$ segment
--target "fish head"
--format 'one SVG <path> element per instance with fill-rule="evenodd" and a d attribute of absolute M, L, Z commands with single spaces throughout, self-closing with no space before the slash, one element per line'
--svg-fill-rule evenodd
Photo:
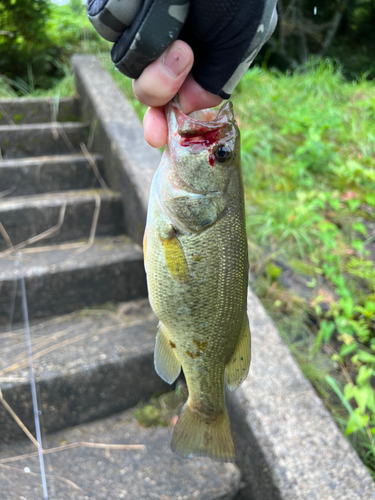
<path fill-rule="evenodd" d="M 170 171 L 169 180 L 180 188 L 203 194 L 215 192 L 223 192 L 228 186 L 229 180 L 235 169 L 240 170 L 240 133 L 234 117 L 232 102 L 227 102 L 218 110 L 208 109 L 194 112 L 188 115 L 184 114 L 178 101 L 175 99 L 169 103 L 167 108 L 168 130 L 168 143 Z"/>

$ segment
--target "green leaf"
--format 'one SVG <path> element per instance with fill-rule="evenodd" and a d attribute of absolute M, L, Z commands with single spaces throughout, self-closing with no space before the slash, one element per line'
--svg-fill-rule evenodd
<path fill-rule="evenodd" d="M 350 345 L 343 344 L 339 352 L 340 357 L 343 358 L 348 355 L 354 352 L 357 348 L 357 344 L 355 343 L 348 344 Z"/>
<path fill-rule="evenodd" d="M 364 433 L 364 427 L 368 424 L 369 420 L 369 415 L 365 414 L 360 416 L 360 412 L 358 407 L 349 418 L 345 432 L 346 435 L 348 435 L 359 430 Z"/>
<path fill-rule="evenodd" d="M 356 199 L 349 199 L 348 198 L 347 203 L 351 211 L 354 212 L 360 206 L 361 202 L 360 200 Z"/>
<path fill-rule="evenodd" d="M 370 301 L 366 301 L 365 304 L 365 309 L 366 309 L 371 312 L 375 312 L 375 302 Z"/>
<path fill-rule="evenodd" d="M 317 336 L 315 344 L 315 353 L 318 350 L 323 340 L 326 344 L 330 339 L 335 329 L 335 325 L 332 321 L 324 320 L 320 323 L 320 328 L 317 334 Z"/>
<path fill-rule="evenodd" d="M 364 414 L 365 411 L 367 406 L 367 403 L 371 397 L 372 394 L 372 390 L 369 386 L 361 387 L 356 386 L 354 392 L 354 397 L 359 408 L 361 414 Z"/>
<path fill-rule="evenodd" d="M 375 363 L 375 355 L 372 354 L 362 350 L 358 350 L 357 354 L 359 360 L 365 363 Z"/>
<path fill-rule="evenodd" d="M 375 393 L 371 386 L 369 389 L 372 392 L 368 394 L 367 406 L 372 413 L 375 414 Z"/>
<path fill-rule="evenodd" d="M 368 203 L 371 206 L 375 207 L 375 194 L 369 194 L 365 196 L 365 200 L 367 204 Z"/>
<path fill-rule="evenodd" d="M 362 240 L 356 239 L 357 240 L 352 240 L 351 244 L 354 249 L 361 253 L 363 250 L 363 248 L 364 244 Z"/>
<path fill-rule="evenodd" d="M 361 222 L 357 221 L 352 226 L 353 230 L 354 230 L 361 233 L 365 236 L 367 235 L 367 230 L 366 228 Z"/>
<path fill-rule="evenodd" d="M 335 379 L 327 375 L 325 378 L 327 382 L 339 398 L 342 403 L 347 410 L 350 415 L 350 416 L 356 424 L 357 425 L 357 429 L 366 437 L 366 433 L 361 424 L 361 422 L 352 408 L 343 395 Z"/>
<path fill-rule="evenodd" d="M 341 203 L 339 199 L 337 198 L 331 198 L 329 201 L 329 203 L 331 206 L 335 211 L 339 211 L 340 209 Z"/>
<path fill-rule="evenodd" d="M 348 383 L 348 384 L 345 385 L 344 390 L 344 396 L 347 401 L 348 401 L 353 398 L 354 398 L 354 394 L 355 386 L 352 385 Z"/>
<path fill-rule="evenodd" d="M 373 369 L 366 365 L 362 365 L 359 369 L 356 379 L 357 384 L 360 385 L 360 386 L 369 381 L 369 380 L 374 373 Z"/>
<path fill-rule="evenodd" d="M 353 335 L 354 331 L 348 319 L 343 316 L 338 316 L 335 320 L 336 325 L 337 329 L 340 334 L 344 334 Z"/>
<path fill-rule="evenodd" d="M 351 320 L 350 323 L 351 326 L 359 338 L 361 342 L 367 342 L 369 338 L 370 334 L 369 328 L 368 324 L 364 318 L 360 318 L 359 320 Z"/>
<path fill-rule="evenodd" d="M 322 268 L 326 277 L 328 278 L 334 273 L 336 269 L 335 266 L 331 265 L 327 265 L 329 264 L 325 262 L 322 264 Z"/>
<path fill-rule="evenodd" d="M 347 296 L 349 297 L 341 297 L 339 301 L 340 304 L 342 308 L 344 314 L 347 318 L 351 318 L 353 313 L 354 305 L 354 304 L 353 300 L 351 296 Z"/>

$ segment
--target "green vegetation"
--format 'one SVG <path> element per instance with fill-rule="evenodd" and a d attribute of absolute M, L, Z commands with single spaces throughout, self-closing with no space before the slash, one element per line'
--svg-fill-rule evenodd
<path fill-rule="evenodd" d="M 178 381 L 175 390 L 167 393 L 152 396 L 150 400 L 136 409 L 134 414 L 135 418 L 141 426 L 146 427 L 162 426 L 166 427 L 172 424 L 173 419 L 178 415 L 187 398 L 188 394 L 186 385 L 183 381 Z"/>
<path fill-rule="evenodd" d="M 255 289 L 274 318 L 287 342 L 307 375 L 344 426 L 345 433 L 353 436 L 358 450 L 367 465 L 375 469 L 375 395 L 373 387 L 375 380 L 375 243 L 375 89 L 373 84 L 363 80 L 353 83 L 345 82 L 339 70 L 331 61 L 312 61 L 309 67 L 288 76 L 255 68 L 246 74 L 233 97 L 242 135 L 242 147 L 250 257 Z M 284 282 L 282 268 L 288 273 L 289 282 Z"/>
<path fill-rule="evenodd" d="M 40 92 L 55 87 L 66 74 L 70 56 L 75 52 L 89 53 L 107 49 L 111 46 L 97 35 L 86 16 L 86 7 L 81 0 L 70 0 L 70 4 L 63 6 L 58 5 L 48 0 L 0 0 L 0 63 L 1 68 L 0 81 L 0 95 L 5 97 L 17 92 L 20 95 L 36 95 Z"/>
<path fill-rule="evenodd" d="M 293 69 L 307 62 L 311 55 L 328 56 L 339 60 L 343 67 L 343 72 L 349 79 L 356 75 L 365 73 L 373 79 L 375 75 L 375 66 L 373 60 L 373 55 L 375 48 L 375 39 L 373 27 L 375 16 L 375 0 L 338 0 L 329 2 L 322 0 L 278 0 L 278 22 L 275 32 L 261 52 L 258 58 L 260 65 L 265 57 L 269 64 L 284 70 L 288 68 Z"/>
<path fill-rule="evenodd" d="M 58 55 L 58 48 L 50 43 L 47 33 L 46 25 L 50 10 L 49 0 L 0 0 L 0 17 L 1 21 L 0 36 L 0 51 L 1 71 L 4 76 L 15 88 L 22 87 L 23 81 L 29 80 L 33 86 L 36 78 L 41 87 L 45 84 L 45 78 L 53 73 L 51 69 L 51 63 Z"/>

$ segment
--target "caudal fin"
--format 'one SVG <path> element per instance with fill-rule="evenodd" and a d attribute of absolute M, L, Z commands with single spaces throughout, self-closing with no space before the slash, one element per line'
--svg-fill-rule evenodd
<path fill-rule="evenodd" d="M 176 424 L 173 434 L 171 446 L 172 450 L 183 458 L 187 458 L 193 456 L 207 456 L 215 460 L 223 462 L 233 462 L 235 458 L 235 451 L 230 429 L 229 419 L 226 411 L 209 421 L 207 416 L 191 409 L 186 403 Z"/>

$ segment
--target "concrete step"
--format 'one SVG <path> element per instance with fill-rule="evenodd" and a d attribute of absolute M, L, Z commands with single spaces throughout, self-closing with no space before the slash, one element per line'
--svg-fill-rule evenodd
<path fill-rule="evenodd" d="M 90 499 L 101 500 L 125 499 L 130 500 L 149 499 L 172 500 L 232 500 L 239 498 L 241 487 L 241 473 L 235 465 L 214 462 L 207 458 L 201 457 L 185 460 L 173 454 L 169 447 L 169 429 L 160 427 L 148 428 L 140 427 L 135 420 L 133 411 L 130 410 L 117 415 L 56 433 L 46 437 L 44 457 L 47 487 L 50 498 L 84 500 Z M 29 442 L 21 442 L 8 446 L 4 445 L 0 454 L 0 479 L 3 498 L 12 498 L 34 500 L 44 499 L 36 447 Z"/>
<path fill-rule="evenodd" d="M 0 146 L 2 159 L 30 157 L 58 154 L 68 154 L 80 152 L 80 143 L 86 141 L 88 136 L 88 128 L 86 124 L 82 123 L 66 122 L 68 123 L 57 123 L 33 124 L 0 126 Z"/>
<path fill-rule="evenodd" d="M 55 191 L 76 190 L 87 189 L 100 186 L 98 182 L 93 170 L 85 156 L 81 154 L 70 154 L 68 155 L 42 156 L 33 158 L 11 159 L 0 162 L 0 192 L 5 194 L 6 197 L 38 194 Z M 103 156 L 94 154 L 92 156 L 98 168 L 100 174 L 103 176 Z"/>
<path fill-rule="evenodd" d="M 56 99 L 52 98 L 36 98 L 0 99 L 0 125 L 15 125 L 35 123 L 42 123 L 55 121 L 64 122 L 79 121 L 79 101 L 73 97 Z"/>
<path fill-rule="evenodd" d="M 84 242 L 55 246 L 24 249 L 21 254 L 3 256 L 0 260 L 0 324 L 8 324 L 13 311 L 13 323 L 22 321 L 20 288 L 18 280 L 22 272 L 25 278 L 26 292 L 30 319 L 65 314 L 86 307 L 105 303 L 109 301 L 125 301 L 148 296 L 141 248 L 125 236 L 115 236 L 95 240 L 91 246 L 85 246 Z"/>
<path fill-rule="evenodd" d="M 99 213 L 95 235 L 100 236 L 115 235 L 123 232 L 123 222 L 120 196 L 112 191 L 94 190 L 70 191 L 38 195 L 7 198 L 0 199 L 0 220 L 13 246 L 17 245 L 50 229 L 59 224 L 59 228 L 47 238 L 35 243 L 35 245 L 49 245 L 57 243 L 89 238 L 93 220 L 94 214 Z M 11 245 L 1 236 L 0 243 L 0 251 L 6 250 Z"/>
<path fill-rule="evenodd" d="M 156 374 L 153 365 L 153 353 L 157 321 L 146 298 L 119 304 L 106 309 L 89 309 L 68 315 L 52 318 L 30 326 L 30 332 L 35 376 L 37 380 L 39 402 L 42 413 L 44 433 L 54 432 L 60 429 L 101 418 L 132 407 L 142 400 L 147 401 L 155 393 L 171 389 Z M 33 410 L 31 396 L 29 362 L 24 329 L 16 329 L 10 332 L 0 334 L 0 372 L 3 397 L 30 431 L 35 431 Z M 0 444 L 25 437 L 24 433 L 4 407 L 0 405 Z"/>

